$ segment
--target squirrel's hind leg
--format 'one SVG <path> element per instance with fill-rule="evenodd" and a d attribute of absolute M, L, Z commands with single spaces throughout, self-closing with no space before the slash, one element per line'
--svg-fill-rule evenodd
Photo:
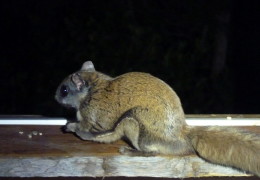
<path fill-rule="evenodd" d="M 135 148 L 138 150 L 139 150 L 138 140 L 139 136 L 139 125 L 137 121 L 134 118 L 130 117 L 126 117 L 120 120 L 120 121 L 113 130 L 105 132 L 98 132 L 100 133 L 91 134 L 91 133 L 78 130 L 76 130 L 76 134 L 80 137 L 85 140 L 91 140 L 97 142 L 105 143 L 109 143 L 114 142 L 121 139 L 122 137 L 126 137 L 134 147 Z"/>

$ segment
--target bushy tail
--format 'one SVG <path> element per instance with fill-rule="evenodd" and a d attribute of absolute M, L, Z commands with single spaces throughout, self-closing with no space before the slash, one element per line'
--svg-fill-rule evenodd
<path fill-rule="evenodd" d="M 214 163 L 233 167 L 250 172 L 260 177 L 260 136 L 252 133 L 246 132 L 240 129 L 231 128 L 225 127 L 191 127 L 190 132 L 188 136 L 195 150 L 199 156 Z"/>

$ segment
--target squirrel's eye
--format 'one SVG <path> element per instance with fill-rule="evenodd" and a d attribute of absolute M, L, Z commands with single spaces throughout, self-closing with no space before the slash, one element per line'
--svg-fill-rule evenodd
<path fill-rule="evenodd" d="M 60 93 L 62 97 L 66 97 L 67 96 L 69 92 L 69 88 L 65 85 L 62 85 L 60 91 Z"/>

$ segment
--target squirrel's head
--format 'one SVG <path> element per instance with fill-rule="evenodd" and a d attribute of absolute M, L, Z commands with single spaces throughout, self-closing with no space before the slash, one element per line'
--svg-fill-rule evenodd
<path fill-rule="evenodd" d="M 59 103 L 65 106 L 74 108 L 79 109 L 80 103 L 88 94 L 90 87 L 89 82 L 85 79 L 86 73 L 90 74 L 95 72 L 94 64 L 90 61 L 86 61 L 82 66 L 81 70 L 68 76 L 65 80 L 61 83 L 56 91 L 55 98 Z"/>

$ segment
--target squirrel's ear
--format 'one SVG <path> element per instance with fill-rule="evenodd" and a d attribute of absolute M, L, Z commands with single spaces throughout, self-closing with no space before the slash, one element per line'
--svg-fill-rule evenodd
<path fill-rule="evenodd" d="M 71 76 L 71 80 L 75 85 L 77 89 L 78 90 L 79 90 L 84 86 L 85 82 L 84 81 L 78 73 L 76 73 Z"/>
<path fill-rule="evenodd" d="M 81 70 L 85 71 L 94 72 L 95 71 L 94 64 L 93 65 L 92 61 L 86 61 L 82 66 Z"/>

